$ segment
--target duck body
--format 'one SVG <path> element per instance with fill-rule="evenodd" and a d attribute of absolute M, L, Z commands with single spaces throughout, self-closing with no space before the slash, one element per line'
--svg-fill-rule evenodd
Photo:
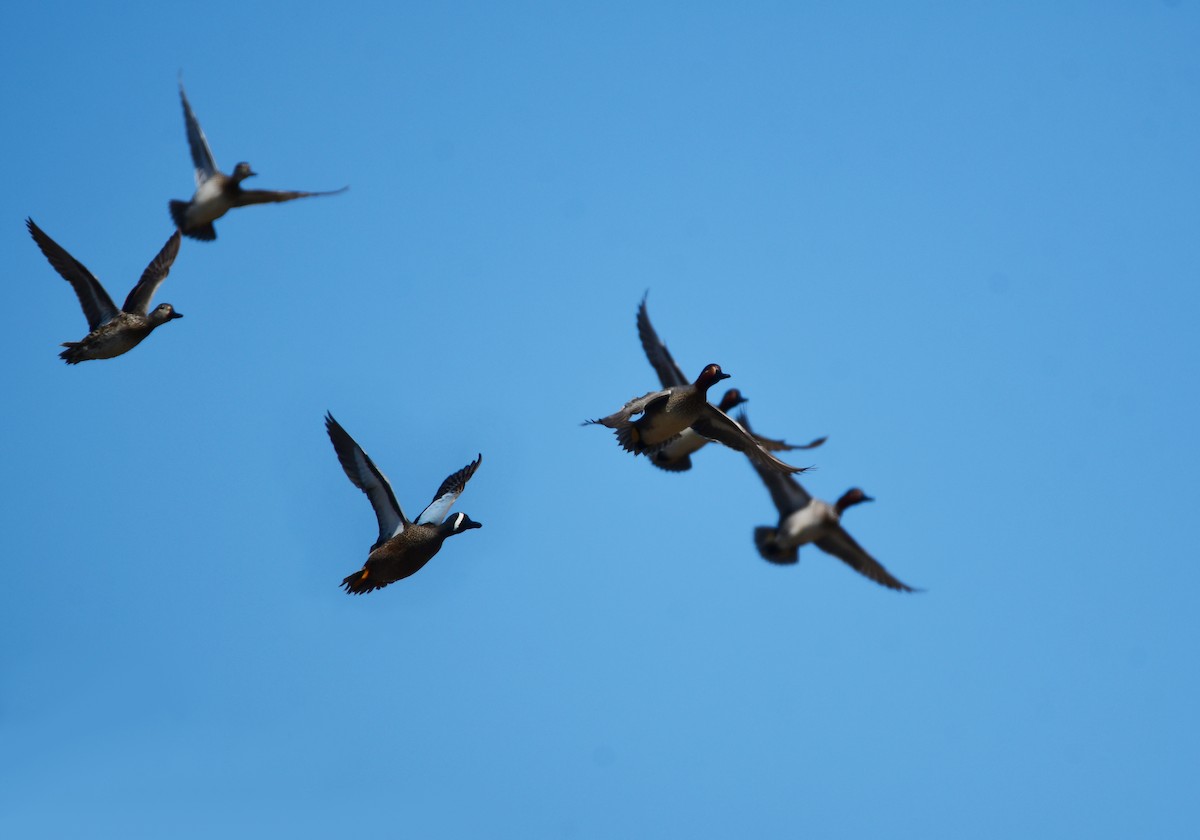
<path fill-rule="evenodd" d="M 831 532 L 840 524 L 840 516 L 835 507 L 822 500 L 810 497 L 808 504 L 781 518 L 776 528 L 759 527 L 755 529 L 755 541 L 761 555 L 773 563 L 798 563 L 798 548 L 803 545 L 816 542 Z"/>
<path fill-rule="evenodd" d="M 635 454 L 642 454 L 655 451 L 676 438 L 700 419 L 706 408 L 714 408 L 707 402 L 707 389 L 716 382 L 729 377 L 717 364 L 710 364 L 703 369 L 694 383 L 672 386 L 629 401 L 617 412 L 596 420 L 587 420 L 585 424 L 599 424 L 613 429 L 622 448 Z"/>
<path fill-rule="evenodd" d="M 711 442 L 688 427 L 675 438 L 652 452 L 648 453 L 649 460 L 656 466 L 664 470 L 674 472 L 682 472 L 692 469 L 691 456 Z"/>
<path fill-rule="evenodd" d="M 656 466 L 666 471 L 679 472 L 690 470 L 692 466 L 691 456 L 713 441 L 695 431 L 689 426 L 676 437 L 648 454 L 649 460 Z M 734 407 L 746 401 L 737 388 L 727 390 L 718 406 L 721 411 L 728 412 Z"/>
<path fill-rule="evenodd" d="M 169 204 L 172 219 L 178 228 L 192 238 L 207 240 L 210 231 L 214 240 L 216 235 L 211 223 L 224 215 L 236 206 L 236 193 L 239 189 L 228 176 L 218 172 L 200 183 L 190 201 L 171 200 Z"/>
<path fill-rule="evenodd" d="M 348 593 L 357 594 L 373 591 L 413 575 L 438 553 L 447 537 L 468 529 L 482 527 L 465 514 L 460 513 L 441 524 L 412 524 L 399 534 L 371 551 L 362 570 L 351 574 L 343 580 L 342 585 Z"/>
<path fill-rule="evenodd" d="M 76 364 L 89 360 L 110 359 L 124 354 L 143 341 L 156 328 L 167 321 L 183 317 L 166 304 L 162 304 L 149 317 L 121 311 L 112 319 L 91 332 L 78 342 L 65 342 L 61 345 L 65 348 L 58 356 L 69 364 Z"/>
<path fill-rule="evenodd" d="M 184 317 L 169 304 L 161 304 L 149 311 L 149 305 L 157 289 L 166 278 L 179 251 L 180 233 L 173 234 L 145 270 L 119 310 L 95 276 L 35 224 L 32 219 L 26 219 L 26 226 L 35 242 L 55 270 L 70 283 L 77 296 L 89 326 L 90 332 L 80 341 L 62 343 L 65 348 L 59 355 L 67 364 L 77 364 L 84 361 L 114 358 L 127 352 L 140 343 L 156 328 L 169 321 Z"/>
<path fill-rule="evenodd" d="M 697 386 L 680 386 L 649 394 L 642 398 L 640 419 L 616 427 L 617 437 L 623 448 L 636 454 L 658 451 L 665 445 L 677 441 L 683 433 L 689 431 L 707 404 L 706 391 Z M 639 400 L 626 405 L 623 412 Z M 729 374 L 721 374 L 722 379 Z"/>

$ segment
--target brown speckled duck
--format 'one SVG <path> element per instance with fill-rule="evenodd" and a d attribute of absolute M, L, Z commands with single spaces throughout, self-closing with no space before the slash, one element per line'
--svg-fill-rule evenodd
<path fill-rule="evenodd" d="M 138 282 L 128 295 L 122 307 L 118 309 L 96 277 L 36 225 L 32 219 L 26 219 L 26 225 L 32 237 L 51 265 L 74 289 L 89 325 L 89 334 L 79 342 L 65 342 L 60 357 L 70 365 L 89 360 L 112 358 L 123 354 L 136 346 L 158 327 L 172 320 L 184 317 L 169 304 L 161 304 L 152 311 L 147 310 L 158 287 L 166 278 L 179 250 L 180 236 L 178 232 L 172 235 L 144 271 Z"/>
<path fill-rule="evenodd" d="M 481 456 L 443 481 L 432 501 L 413 522 L 407 519 L 397 502 L 389 482 L 362 449 L 332 416 L 326 413 L 325 424 L 339 461 L 352 483 L 366 494 L 374 509 L 379 524 L 379 535 L 362 570 L 347 576 L 341 584 L 349 594 L 361 594 L 382 588 L 417 572 L 436 554 L 448 537 L 482 526 L 462 512 L 447 518 L 447 514 L 480 464 Z"/>

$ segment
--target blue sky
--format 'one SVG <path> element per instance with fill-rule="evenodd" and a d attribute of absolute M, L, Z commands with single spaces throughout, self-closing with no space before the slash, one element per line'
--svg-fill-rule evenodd
<path fill-rule="evenodd" d="M 52 2 L 3 11 L 4 186 L 0 202 L 10 317 L 0 336 L 6 391 L 0 632 L 0 833 L 4 836 L 723 837 L 1172 837 L 1196 823 L 1198 571 L 1192 539 L 1200 258 L 1200 11 L 1195 3 L 894 4 L 464 4 L 441 6 L 210 3 L 202 10 L 142 2 L 114 11 Z M 621 451 L 605 429 L 578 426 L 657 386 L 633 326 L 645 290 L 656 329 L 688 372 L 715 361 L 732 375 L 759 432 L 795 440 L 830 435 L 804 484 L 825 499 L 857 484 L 878 500 L 848 513 L 848 530 L 919 596 L 889 593 L 812 548 L 795 568 L 770 567 L 753 550 L 752 529 L 777 517 L 745 458 L 710 446 L 687 475 L 664 474 Z M 122 358 L 67 368 L 56 347 L 87 332 L 76 301 L 23 229 L 29 215 L 122 298 L 171 232 L 166 202 L 193 190 L 176 82 L 179 72 L 220 165 L 250 161 L 262 188 L 351 190 L 338 196 L 236 211 L 218 222 L 216 243 L 186 241 L 158 297 L 184 314 Z M 417 576 L 360 599 L 338 591 L 376 536 L 369 504 L 343 475 L 321 423 L 330 409 L 382 468 L 409 514 L 419 511 L 445 476 L 482 452 L 485 460 L 457 505 L 485 526 L 455 539 Z"/>

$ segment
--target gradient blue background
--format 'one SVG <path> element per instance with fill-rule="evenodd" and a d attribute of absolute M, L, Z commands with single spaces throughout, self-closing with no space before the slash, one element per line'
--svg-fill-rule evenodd
<path fill-rule="evenodd" d="M 1200 10 L 1194 2 L 951 4 L 514 4 L 126 4 L 118 9 L 55 2 L 6 6 L 0 225 L 8 316 L 0 335 L 5 387 L 0 609 L 0 835 L 7 837 L 974 837 L 1170 837 L 1195 829 L 1200 762 L 1195 488 L 1200 240 Z M 811 548 L 796 569 L 770 567 L 753 551 L 752 527 L 776 521 L 768 495 L 743 457 L 710 447 L 689 475 L 662 474 L 581 422 L 657 386 L 634 333 L 635 307 L 647 288 L 653 324 L 689 373 L 714 360 L 731 373 L 760 432 L 797 440 L 830 434 L 805 484 L 826 499 L 859 484 L 878 500 L 847 515 L 849 530 L 919 596 L 889 593 Z M 87 332 L 77 302 L 23 230 L 27 214 L 90 268 L 120 301 L 171 231 L 166 202 L 194 189 L 175 80 L 179 71 L 220 165 L 251 161 L 259 188 L 350 189 L 348 194 L 229 214 L 210 245 L 187 240 L 158 297 L 186 314 L 120 359 L 66 368 L 55 345 Z M 363 445 L 415 514 L 445 476 L 482 451 L 484 462 L 457 506 L 485 525 L 455 540 L 419 575 L 366 598 L 347 598 L 336 584 L 363 562 L 376 529 L 367 501 L 344 477 L 321 425 L 328 408 Z"/>

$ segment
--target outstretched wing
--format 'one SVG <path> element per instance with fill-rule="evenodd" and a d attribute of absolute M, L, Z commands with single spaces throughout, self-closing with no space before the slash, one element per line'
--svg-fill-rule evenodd
<path fill-rule="evenodd" d="M 816 545 L 824 551 L 840 559 L 862 575 L 890 589 L 907 592 L 919 591 L 901 582 L 893 576 L 877 561 L 862 548 L 841 526 L 837 525 L 828 535 L 816 541 Z"/>
<path fill-rule="evenodd" d="M 333 417 L 330 412 L 325 419 L 327 431 L 343 469 L 352 483 L 366 494 L 375 512 L 379 527 L 379 537 L 373 546 L 372 550 L 404 530 L 409 523 L 397 502 L 389 482 L 362 449 Z"/>
<path fill-rule="evenodd" d="M 648 393 L 638 398 L 629 401 L 617 412 L 602 418 L 584 421 L 583 425 L 594 424 L 604 425 L 609 428 L 618 429 L 628 425 L 631 418 L 648 410 L 659 408 L 659 401 L 665 404 L 671 393 L 665 389 Z"/>
<path fill-rule="evenodd" d="M 637 319 L 637 329 L 643 349 L 650 363 L 655 370 L 664 388 L 690 384 L 688 380 L 658 336 L 650 322 L 646 306 L 645 294 L 638 308 Z"/>
<path fill-rule="evenodd" d="M 31 218 L 27 218 L 26 225 L 31 235 L 53 268 L 71 284 L 78 298 L 89 325 L 89 330 L 94 330 L 111 320 L 118 312 L 117 308 L 98 280 L 88 270 L 38 227 Z"/>
<path fill-rule="evenodd" d="M 147 267 L 136 285 L 127 297 L 123 307 L 124 312 L 146 315 L 151 301 L 159 286 L 167 276 L 180 248 L 181 235 L 178 229 L 167 241 L 160 251 Z"/>
<path fill-rule="evenodd" d="M 766 449 L 744 428 L 715 406 L 706 403 L 698 418 L 690 428 L 706 437 L 738 451 L 744 452 L 755 465 L 781 472 L 791 474 L 805 472 L 808 468 L 798 468 L 790 465 L 777 458 Z"/>
<path fill-rule="evenodd" d="M 336 190 L 319 192 L 307 191 L 240 190 L 233 202 L 236 207 L 256 204 L 284 202 L 305 197 L 335 195 L 346 191 L 348 186 Z"/>
<path fill-rule="evenodd" d="M 480 453 L 474 461 L 446 478 L 436 492 L 433 500 L 422 512 L 416 520 L 416 524 L 441 524 L 456 500 L 463 491 L 480 464 L 482 457 Z"/>
<path fill-rule="evenodd" d="M 180 83 L 180 92 L 184 113 L 187 137 L 195 171 L 195 179 L 197 188 L 219 171 L 204 133 L 193 111 L 187 98 L 181 80 Z"/>
<path fill-rule="evenodd" d="M 792 477 L 764 467 L 752 461 L 752 465 L 764 483 L 775 505 L 781 520 L 810 503 L 812 498 L 797 480 Z M 753 435 L 746 413 L 742 411 L 737 416 L 737 423 Z M 755 435 L 756 439 L 762 440 Z"/>
<path fill-rule="evenodd" d="M 763 448 L 773 452 L 782 451 L 805 450 L 818 448 L 827 441 L 827 436 L 823 436 L 803 445 L 797 445 L 789 444 L 782 440 L 766 438 L 760 435 L 754 435 L 755 438 Z"/>

